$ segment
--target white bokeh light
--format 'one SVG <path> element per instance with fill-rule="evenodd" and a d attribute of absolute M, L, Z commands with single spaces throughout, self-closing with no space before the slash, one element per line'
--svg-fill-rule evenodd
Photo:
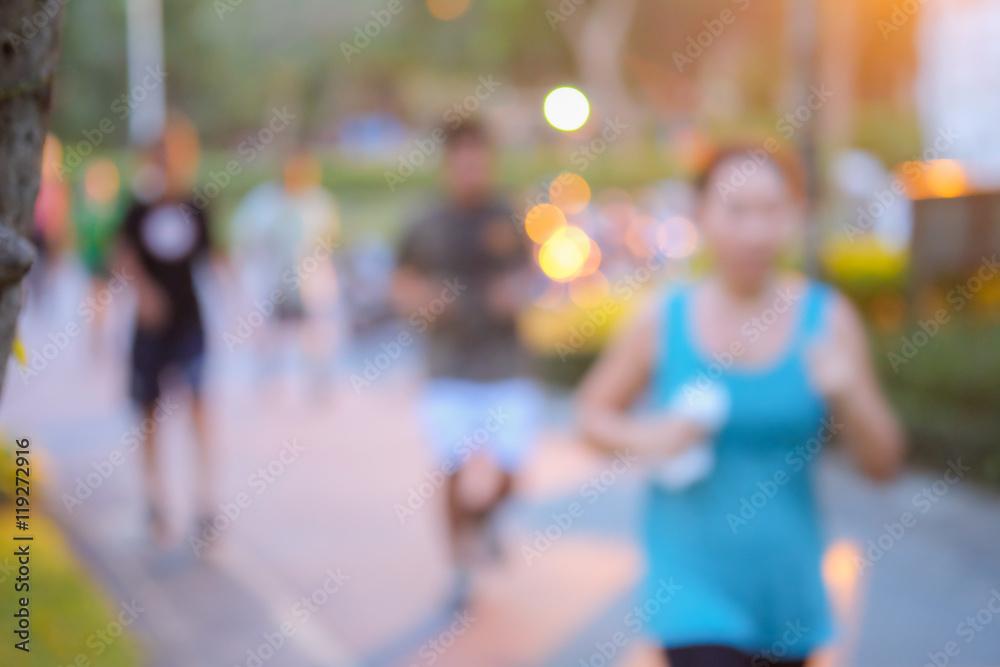
<path fill-rule="evenodd" d="M 585 95 L 580 91 L 571 87 L 560 87 L 550 92 L 544 101 L 544 114 L 549 123 L 558 129 L 565 131 L 572 131 L 580 128 L 587 120 L 591 108 Z"/>

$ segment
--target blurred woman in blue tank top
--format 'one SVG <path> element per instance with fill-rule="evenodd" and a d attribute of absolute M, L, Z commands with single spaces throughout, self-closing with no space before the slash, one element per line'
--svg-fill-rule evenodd
<path fill-rule="evenodd" d="M 812 469 L 822 444 L 834 438 L 842 441 L 863 473 L 880 481 L 893 476 L 901 462 L 904 446 L 901 430 L 878 385 L 869 359 L 864 328 L 856 309 L 832 288 L 778 267 L 783 254 L 802 235 L 804 192 L 800 169 L 775 154 L 759 165 L 746 149 L 734 148 L 719 153 L 698 180 L 699 200 L 696 215 L 702 239 L 713 263 L 711 272 L 695 284 L 675 287 L 654 302 L 610 345 L 584 381 L 579 396 L 581 426 L 587 442 L 605 451 L 629 450 L 647 461 L 651 472 L 643 520 L 647 597 L 670 583 L 671 595 L 646 626 L 671 667 L 743 667 L 763 665 L 819 665 L 830 656 L 823 649 L 836 640 L 819 568 L 824 545 L 813 490 Z M 644 392 L 654 408 L 637 415 L 629 407 Z"/>

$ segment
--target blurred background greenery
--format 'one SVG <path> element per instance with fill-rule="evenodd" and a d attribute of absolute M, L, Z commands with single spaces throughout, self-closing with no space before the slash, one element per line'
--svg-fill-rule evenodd
<path fill-rule="evenodd" d="M 165 57 L 170 106 L 183 110 L 198 129 L 202 146 L 201 180 L 224 168 L 240 142 L 263 127 L 275 107 L 292 109 L 297 119 L 281 147 L 246 165 L 212 204 L 219 240 L 235 204 L 255 185 L 275 175 L 289 151 L 306 144 L 322 163 L 322 183 L 338 197 L 345 243 L 374 236 L 392 242 L 434 193 L 436 172 L 429 164 L 401 183 L 394 197 L 386 197 L 386 170 L 395 167 L 393 159 L 370 159 L 344 150 L 341 141 L 346 118 L 386 112 L 419 138 L 442 121 L 443 100 L 462 100 L 478 76 L 489 75 L 501 83 L 502 113 L 558 84 L 585 81 L 599 100 L 613 98 L 631 127 L 619 145 L 586 168 L 592 189 L 621 188 L 632 191 L 663 179 L 690 176 L 700 144 L 747 136 L 775 136 L 776 120 L 795 98 L 797 76 L 832 82 L 838 99 L 813 137 L 793 137 L 796 144 L 811 140 L 819 175 L 817 223 L 834 230 L 850 216 L 837 206 L 827 187 L 831 156 L 845 146 L 869 151 L 889 169 L 920 154 L 921 138 L 913 87 L 919 63 L 912 20 L 886 30 L 891 3 L 815 3 L 822 27 L 809 51 L 788 38 L 796 14 L 791 4 L 698 0 L 668 2 L 475 2 L 454 21 L 441 21 L 411 1 L 370 39 L 358 38 L 359 29 L 388 5 L 380 0 L 332 3 L 316 0 L 286 2 L 173 0 L 164 5 Z M 893 371 L 888 356 L 929 312 L 926 295 L 913 293 L 909 256 L 861 243 L 841 253 L 827 252 L 813 270 L 851 294 L 867 315 L 883 377 L 911 432 L 914 460 L 936 467 L 958 455 L 973 461 L 976 478 L 1000 486 L 1000 380 L 996 289 L 950 324 L 912 361 Z M 68 2 L 52 129 L 68 147 L 104 117 L 116 118 L 110 104 L 127 90 L 125 2 Z M 565 169 L 569 155 L 580 145 L 530 124 L 517 140 L 503 142 L 500 179 L 516 199 Z M 712 55 L 678 67 L 676 59 L 696 30 L 727 10 L 738 16 Z M 602 72 L 587 32 L 610 6 L 627 20 L 604 47 L 622 66 Z M 98 150 L 128 168 L 128 133 L 122 126 L 103 138 Z M 594 351 L 589 349 L 576 364 L 542 362 L 552 380 L 572 384 Z M 797 63 L 796 54 L 814 59 Z"/>

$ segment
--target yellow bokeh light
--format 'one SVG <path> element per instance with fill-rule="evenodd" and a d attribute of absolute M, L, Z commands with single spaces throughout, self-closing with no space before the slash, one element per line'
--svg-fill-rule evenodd
<path fill-rule="evenodd" d="M 693 254 L 698 245 L 698 232 L 693 223 L 683 218 L 674 217 L 667 220 L 658 227 L 656 231 L 657 247 L 668 257 L 676 259 L 686 258 Z"/>
<path fill-rule="evenodd" d="M 603 304 L 610 294 L 610 285 L 608 279 L 600 272 L 595 272 L 590 275 L 576 278 L 568 286 L 569 297 L 573 303 L 582 308 L 593 308 Z"/>
<path fill-rule="evenodd" d="M 567 224 L 564 213 L 558 207 L 551 204 L 538 204 L 528 211 L 525 218 L 525 228 L 529 238 L 540 244 L 545 243 L 554 232 Z"/>
<path fill-rule="evenodd" d="M 84 188 L 88 198 L 92 201 L 99 204 L 105 204 L 113 200 L 119 194 L 120 180 L 118 168 L 110 159 L 100 158 L 91 163 L 87 168 L 84 179 Z"/>
<path fill-rule="evenodd" d="M 928 163 L 925 178 L 927 187 L 933 196 L 944 198 L 958 197 L 966 192 L 966 181 L 963 168 L 958 162 L 948 159 L 940 159 Z"/>
<path fill-rule="evenodd" d="M 469 7 L 469 0 L 427 0 L 427 6 L 430 13 L 435 17 L 441 20 L 452 20 L 462 15 Z"/>
<path fill-rule="evenodd" d="M 591 249 L 591 241 L 585 232 L 577 227 L 565 226 L 555 231 L 540 248 L 538 258 L 539 264 L 543 272 L 550 278 L 559 282 L 565 282 L 577 276 L 588 259 Z"/>
<path fill-rule="evenodd" d="M 566 172 L 558 176 L 550 185 L 549 192 L 551 202 L 563 210 L 566 214 L 571 215 L 578 213 L 584 210 L 590 201 L 591 197 L 591 188 L 584 178 L 574 173 Z"/>
<path fill-rule="evenodd" d="M 550 92 L 544 102 L 544 114 L 549 123 L 558 129 L 565 131 L 571 131 L 576 130 L 583 126 L 589 116 L 590 108 L 588 100 L 582 92 L 572 87 L 560 87 Z"/>

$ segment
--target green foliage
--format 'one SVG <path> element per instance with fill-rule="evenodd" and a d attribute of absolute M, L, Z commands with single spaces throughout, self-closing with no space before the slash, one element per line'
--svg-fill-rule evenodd
<path fill-rule="evenodd" d="M 407 81 L 421 80 L 455 88 L 454 94 L 432 100 L 436 104 L 468 91 L 469 81 L 492 74 L 504 82 L 529 83 L 570 76 L 573 61 L 562 33 L 552 30 L 545 16 L 546 5 L 532 0 L 474 2 L 465 14 L 449 22 L 432 17 L 421 0 L 402 0 L 402 10 L 348 60 L 342 45 L 355 43 L 356 31 L 374 20 L 371 12 L 383 12 L 389 0 L 360 0 L 349 3 L 302 0 L 290 4 L 255 0 L 172 0 L 163 2 L 164 47 L 168 103 L 191 116 L 208 146 L 235 145 L 245 134 L 259 128 L 269 117 L 271 107 L 286 105 L 302 115 L 299 140 L 323 132 L 344 113 L 370 110 L 372 100 L 391 90 L 389 105 L 405 112 L 422 99 L 390 99 L 421 93 L 406 88 Z M 127 145 L 127 122 L 109 109 L 114 100 L 127 92 L 125 0 L 67 3 L 52 128 L 62 138 L 77 142 L 107 116 L 116 122 L 116 130 L 105 139 L 104 148 Z"/>
<path fill-rule="evenodd" d="M 863 106 L 857 113 L 855 144 L 857 148 L 867 150 L 879 157 L 887 167 L 891 168 L 904 161 L 912 160 L 920 155 L 922 149 L 919 124 L 915 113 L 902 113 L 898 108 L 885 105 L 869 104 Z"/>
<path fill-rule="evenodd" d="M 127 91 L 125 14 L 124 3 L 119 0 L 114 2 L 65 2 L 57 77 L 55 81 L 51 129 L 65 141 L 74 143 L 84 140 L 83 131 L 96 129 L 102 119 L 109 118 L 119 126 L 103 143 L 103 147 L 124 145 L 128 139 L 126 126 L 111 109 L 112 102 Z"/>
<path fill-rule="evenodd" d="M 13 503 L 14 491 L 15 462 L 16 458 L 14 452 L 15 443 L 4 434 L 0 434 L 0 507 Z"/>
<path fill-rule="evenodd" d="M 923 341 L 923 335 L 913 336 L 921 330 L 916 322 L 897 335 L 877 338 L 875 356 L 880 375 L 907 428 L 913 460 L 934 470 L 944 467 L 949 459 L 962 458 L 964 463 L 972 465 L 971 477 L 1000 487 L 1000 372 L 1000 323 L 974 320 L 970 317 L 956 317 L 946 324 L 908 359 L 903 355 L 904 337 L 912 342 Z M 907 360 L 903 363 L 890 361 L 890 353 Z"/>

